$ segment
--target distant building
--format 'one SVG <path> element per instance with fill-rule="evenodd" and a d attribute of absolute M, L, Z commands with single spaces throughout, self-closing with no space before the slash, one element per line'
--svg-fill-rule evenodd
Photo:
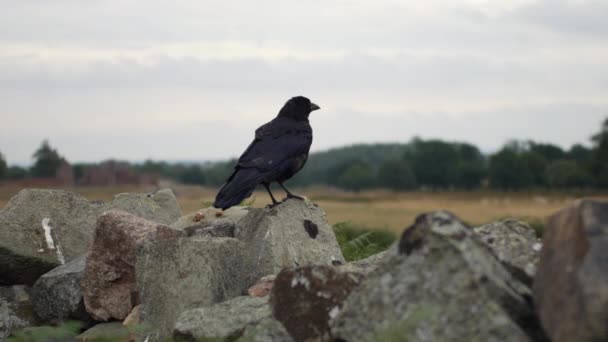
<path fill-rule="evenodd" d="M 69 162 L 68 162 L 64 159 L 63 159 L 58 169 L 57 169 L 55 178 L 60 184 L 64 185 L 68 185 L 70 186 L 74 184 L 75 180 L 73 169 Z"/>
<path fill-rule="evenodd" d="M 150 175 L 137 175 L 129 163 L 112 160 L 108 160 L 97 165 L 86 168 L 83 177 L 78 182 L 79 184 L 86 185 L 104 186 L 123 185 L 156 185 L 158 182 L 158 177 Z"/>

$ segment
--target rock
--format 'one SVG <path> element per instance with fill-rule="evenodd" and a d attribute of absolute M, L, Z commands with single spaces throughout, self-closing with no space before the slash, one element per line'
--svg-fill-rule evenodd
<path fill-rule="evenodd" d="M 112 318 L 123 320 L 140 301 L 139 292 L 136 283 L 135 267 L 137 250 L 146 243 L 155 240 L 168 239 L 183 236 L 184 232 L 150 221 L 146 220 L 125 212 L 116 210 L 111 210 L 101 214 L 98 218 L 93 244 L 87 259 L 84 274 L 81 281 L 81 287 L 87 312 L 95 319 L 101 321 L 106 321 Z"/>
<path fill-rule="evenodd" d="M 34 325 L 39 323 L 37 318 L 34 313 L 33 306 L 31 301 L 30 290 L 27 286 L 17 285 L 16 286 L 6 287 L 0 287 L 0 341 L 4 341 L 13 331 Z"/>
<path fill-rule="evenodd" d="M 293 342 L 293 339 L 281 323 L 272 317 L 267 317 L 262 320 L 256 325 L 248 325 L 245 329 L 242 337 L 237 340 L 239 342 Z"/>
<path fill-rule="evenodd" d="M 32 292 L 33 301 L 36 314 L 42 319 L 46 321 L 60 321 L 69 318 L 87 321 L 90 317 L 85 309 L 82 294 L 80 287 L 80 283 L 84 270 L 87 255 L 83 255 L 66 264 L 58 267 L 40 277 L 33 287 Z"/>
<path fill-rule="evenodd" d="M 251 262 L 246 256 L 244 243 L 234 238 L 189 237 L 178 239 L 153 242 L 140 249 L 137 259 L 137 281 L 142 301 L 141 316 L 146 332 L 155 338 L 151 340 L 164 340 L 170 336 L 176 321 L 180 314 L 186 310 L 214 304 L 242 295 L 254 280 L 251 276 Z"/>
<path fill-rule="evenodd" d="M 484 243 L 512 274 L 529 286 L 532 286 L 532 280 L 534 277 L 540 256 L 540 243 L 533 228 L 526 223 L 518 220 L 510 219 L 504 220 L 473 228 L 475 235 Z"/>
<path fill-rule="evenodd" d="M 139 216 L 167 224 L 171 223 L 181 216 L 181 211 L 170 189 L 151 194 L 122 194 L 117 196 L 109 203 L 90 202 L 84 197 L 67 191 L 51 190 L 25 189 L 12 198 L 4 209 L 0 210 L 0 285 L 24 284 L 31 285 L 44 273 L 87 252 L 92 241 L 96 218 L 102 212 L 109 209 L 121 209 Z"/>
<path fill-rule="evenodd" d="M 187 236 L 198 236 L 221 237 L 235 237 L 236 224 L 231 222 L 221 221 L 216 221 L 202 225 L 197 225 L 184 228 L 184 231 L 186 231 Z"/>
<path fill-rule="evenodd" d="M 114 196 L 113 200 L 104 206 L 104 211 L 114 209 L 121 210 L 151 221 L 168 225 L 172 224 L 182 216 L 182 212 L 176 197 L 171 189 L 163 189 L 156 192 L 144 194 L 132 193 L 124 193 Z"/>
<path fill-rule="evenodd" d="M 263 277 L 254 285 L 248 289 L 248 294 L 252 297 L 264 297 L 269 295 L 273 287 L 274 282 L 276 277 L 275 275 L 270 275 Z"/>
<path fill-rule="evenodd" d="M 289 199 L 274 207 L 262 209 L 251 209 L 247 215 L 238 222 L 237 226 L 236 237 L 245 242 L 248 249 L 248 260 L 256 260 L 254 279 L 258 279 L 269 274 L 275 274 L 285 267 L 293 267 L 309 265 L 331 265 L 336 262 L 345 263 L 345 261 L 331 226 L 327 223 L 325 215 L 318 207 L 306 200 Z"/>
<path fill-rule="evenodd" d="M 345 262 L 332 229 L 327 223 L 323 212 L 309 202 L 297 200 L 290 200 L 270 209 L 251 209 L 236 222 L 235 238 L 215 237 L 222 234 L 207 233 L 173 241 L 155 242 L 141 249 L 138 255 L 137 268 L 138 285 L 142 294 L 142 320 L 153 336 L 161 340 L 168 337 L 180 313 L 186 310 L 214 304 L 246 293 L 254 282 L 264 276 L 278 273 L 283 267 L 314 264 L 330 264 L 334 261 Z M 216 233 L 222 230 L 217 227 L 227 226 L 231 223 L 228 218 L 236 220 L 246 210 L 237 208 L 231 215 L 229 209 L 223 218 L 207 219 L 222 211 L 202 211 L 176 223 L 172 226 L 193 232 L 207 228 L 187 228 L 195 218 L 201 222 L 206 219 L 211 221 L 204 224 Z"/>
<path fill-rule="evenodd" d="M 235 224 L 249 212 L 249 208 L 240 206 L 236 206 L 224 211 L 211 207 L 199 210 L 182 217 L 181 217 L 170 226 L 177 229 L 184 229 L 193 226 L 205 226 L 211 223 L 216 222 L 230 223 Z"/>
<path fill-rule="evenodd" d="M 361 280 L 360 276 L 337 271 L 333 266 L 307 266 L 294 269 L 288 267 L 278 274 L 273 287 L 270 300 L 274 317 L 280 321 L 295 341 L 332 341 L 328 323 L 331 316 L 338 312 L 342 303 Z"/>
<path fill-rule="evenodd" d="M 365 276 L 372 272 L 384 261 L 397 254 L 397 245 L 395 244 L 387 250 L 368 257 L 364 259 L 352 262 L 342 265 L 340 265 L 338 269 L 343 272 L 356 273 Z"/>
<path fill-rule="evenodd" d="M 5 208 L 0 211 L 0 284 L 25 284 L 32 285 L 38 277 L 65 262 L 86 253 L 92 237 L 95 218 L 100 207 L 90 203 L 82 196 L 65 191 L 25 189 L 21 191 L 9 201 Z"/>
<path fill-rule="evenodd" d="M 229 340 L 233 340 L 241 336 L 246 328 L 251 326 L 255 326 L 264 319 L 269 318 L 271 314 L 267 298 L 255 298 L 254 297 L 239 297 L 208 307 L 204 307 L 186 311 L 180 315 L 175 326 L 173 335 L 176 339 L 193 340 L 203 340 L 217 338 L 223 338 Z"/>
<path fill-rule="evenodd" d="M 123 322 L 123 326 L 127 327 L 136 326 L 140 324 L 141 322 L 141 305 L 137 305 L 139 306 L 134 307 L 130 314 L 127 316 Z"/>
<path fill-rule="evenodd" d="M 81 334 L 76 337 L 76 341 L 81 342 L 113 341 L 114 342 L 128 342 L 132 340 L 129 331 L 119 322 L 112 322 L 106 323 L 99 324 L 95 326 Z"/>
<path fill-rule="evenodd" d="M 345 301 L 341 311 L 336 313 L 330 324 L 333 337 L 347 341 L 408 340 L 417 341 L 544 341 L 543 335 L 530 304 L 530 289 L 513 277 L 491 253 L 458 218 L 448 212 L 437 212 L 419 216 L 414 225 L 406 229 L 399 243 L 399 253 L 382 262 Z"/>
<path fill-rule="evenodd" d="M 544 328 L 554 342 L 575 341 L 608 341 L 608 203 L 589 201 L 578 201 L 574 205 L 555 214 L 548 219 L 544 235 L 540 261 L 534 284 L 534 300 Z"/>

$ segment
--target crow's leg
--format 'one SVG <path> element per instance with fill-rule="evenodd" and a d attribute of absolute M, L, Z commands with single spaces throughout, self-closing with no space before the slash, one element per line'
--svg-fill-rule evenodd
<path fill-rule="evenodd" d="M 280 203 L 274 198 L 274 197 L 270 189 L 269 184 L 270 183 L 263 183 L 263 184 L 270 196 L 273 203 L 271 204 L 273 205 L 268 205 L 271 207 L 276 205 Z"/>
<path fill-rule="evenodd" d="M 287 198 L 293 198 L 297 199 L 304 200 L 304 197 L 295 195 L 290 192 L 282 183 L 283 182 L 278 182 L 278 183 L 284 190 L 287 194 Z"/>

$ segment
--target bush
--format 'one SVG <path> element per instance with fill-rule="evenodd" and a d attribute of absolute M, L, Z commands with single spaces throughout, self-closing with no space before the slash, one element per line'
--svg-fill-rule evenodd
<path fill-rule="evenodd" d="M 396 239 L 396 235 L 394 233 L 384 230 L 369 229 L 361 226 L 357 226 L 351 222 L 341 222 L 334 225 L 333 228 L 337 239 L 344 256 L 347 261 L 356 261 L 384 251 L 390 247 Z"/>

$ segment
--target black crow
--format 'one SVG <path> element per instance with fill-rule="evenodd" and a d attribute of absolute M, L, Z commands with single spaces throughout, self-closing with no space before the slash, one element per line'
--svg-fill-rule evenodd
<path fill-rule="evenodd" d="M 252 194 L 258 184 L 263 184 L 269 194 L 274 205 L 279 203 L 274 197 L 269 187 L 271 182 L 276 182 L 285 190 L 288 198 L 302 198 L 291 193 L 283 184 L 301 169 L 307 160 L 312 140 L 312 129 L 309 123 L 308 118 L 311 112 L 321 108 L 305 97 L 299 96 L 290 99 L 282 108 L 275 119 L 258 128 L 255 133 L 255 138 L 239 159 L 232 174 L 216 196 L 214 207 L 224 209 L 237 205 Z"/>

